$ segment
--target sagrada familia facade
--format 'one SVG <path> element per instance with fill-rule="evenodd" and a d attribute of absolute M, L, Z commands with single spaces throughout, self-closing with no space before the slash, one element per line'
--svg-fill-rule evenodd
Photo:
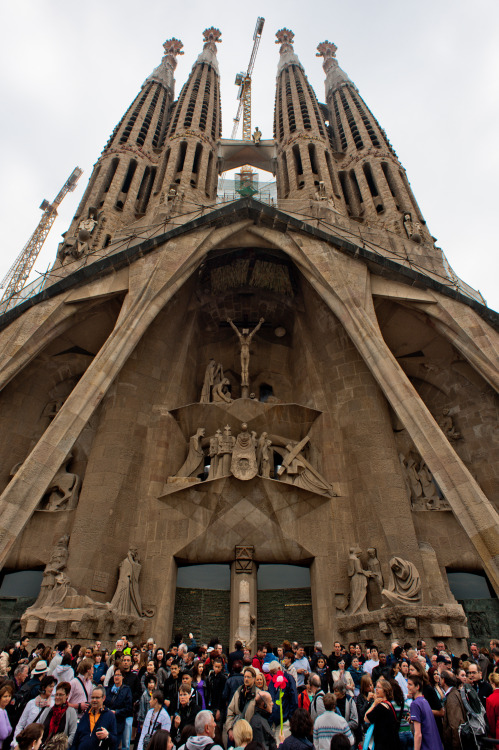
<path fill-rule="evenodd" d="M 310 570 L 311 635 L 329 649 L 334 641 L 442 638 L 457 649 L 469 635 L 466 613 L 449 588 L 449 571 L 484 573 L 492 591 L 499 592 L 497 400 L 497 317 L 475 291 L 456 278 L 426 225 L 404 170 L 378 121 L 337 61 L 335 45 L 327 41 L 317 46 L 325 73 L 325 103 L 320 103 L 294 50 L 292 31 L 280 30 L 273 139 L 222 140 L 217 28 L 204 31 L 204 46 L 178 96 L 174 95 L 174 72 L 183 44 L 174 38 L 164 44 L 164 58 L 142 86 L 100 155 L 43 291 L 0 315 L 0 492 L 0 559 L 3 572 L 43 571 L 39 594 L 19 616 L 23 632 L 37 638 L 111 641 L 126 632 L 135 640 L 153 633 L 157 643 L 168 644 L 182 607 L 177 590 L 178 567 L 219 563 L 230 566 L 228 634 L 253 645 L 263 637 L 256 570 L 263 563 L 305 566 Z M 278 200 L 217 200 L 218 174 L 248 164 L 276 175 Z"/>

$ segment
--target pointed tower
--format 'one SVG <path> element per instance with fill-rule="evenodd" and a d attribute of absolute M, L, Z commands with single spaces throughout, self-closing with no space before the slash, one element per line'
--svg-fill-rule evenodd
<path fill-rule="evenodd" d="M 217 179 L 216 156 L 217 144 L 221 134 L 221 114 L 220 83 L 216 44 L 221 42 L 221 31 L 212 27 L 203 31 L 204 43 L 203 51 L 197 59 L 176 103 L 168 130 L 164 153 L 161 166 L 158 186 L 161 191 L 160 200 L 168 202 L 174 199 L 177 207 L 188 201 L 208 206 L 216 200 Z"/>
<path fill-rule="evenodd" d="M 342 191 L 350 216 L 357 219 L 366 219 L 400 234 L 406 233 L 416 243 L 434 244 L 411 188 L 404 169 L 380 125 L 361 97 L 357 88 L 338 64 L 335 57 L 337 49 L 336 44 L 326 41 L 318 45 L 318 55 L 324 58 L 323 67 L 326 74 L 326 99 L 330 115 L 330 128 L 335 160 L 338 165 Z"/>
<path fill-rule="evenodd" d="M 165 54 L 160 64 L 145 81 L 137 95 L 114 130 L 93 170 L 90 180 L 63 243 L 59 246 L 58 259 L 61 263 L 107 246 L 117 231 L 130 224 L 145 214 L 158 174 L 158 166 L 163 149 L 174 92 L 174 71 L 177 64 L 176 57 L 182 53 L 182 42 L 174 38 L 163 43 Z"/>
<path fill-rule="evenodd" d="M 342 207 L 341 194 L 330 147 L 326 125 L 315 94 L 307 79 L 303 67 L 295 53 L 292 44 L 295 33 L 285 28 L 276 33 L 276 44 L 280 44 L 280 56 L 277 75 L 274 126 L 274 136 L 277 143 L 278 161 L 277 184 L 278 196 L 282 199 L 308 199 L 316 197 L 327 199 L 336 207 Z"/>

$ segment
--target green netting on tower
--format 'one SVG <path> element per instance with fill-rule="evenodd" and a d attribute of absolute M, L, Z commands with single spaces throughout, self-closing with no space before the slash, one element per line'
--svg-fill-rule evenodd
<path fill-rule="evenodd" d="M 236 192 L 243 197 L 250 197 L 256 194 L 259 189 L 258 185 L 259 177 L 258 173 L 244 172 L 236 173 L 234 182 L 235 184 L 235 192 Z"/>

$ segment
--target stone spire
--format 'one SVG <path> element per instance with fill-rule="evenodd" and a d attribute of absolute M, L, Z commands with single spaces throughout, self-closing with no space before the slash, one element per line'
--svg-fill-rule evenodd
<path fill-rule="evenodd" d="M 70 227 L 59 248 L 58 261 L 63 264 L 70 260 L 103 248 L 110 244 L 116 232 L 127 226 L 145 214 L 152 194 L 157 184 L 158 170 L 174 95 L 174 71 L 176 67 L 176 57 L 182 53 L 182 42 L 174 38 L 163 43 L 165 54 L 160 64 L 145 81 L 137 95 L 114 130 L 94 168 L 87 187 Z"/>
<path fill-rule="evenodd" d="M 426 227 L 425 222 L 411 189 L 404 170 L 379 123 L 361 97 L 357 88 L 338 64 L 336 57 L 337 46 L 326 40 L 317 46 L 317 57 L 324 57 L 323 68 L 326 74 L 326 99 L 330 116 L 330 130 L 335 159 L 338 166 L 341 186 L 349 214 L 354 218 L 368 221 L 401 234 L 407 234 L 414 242 L 432 244 L 432 239 Z"/>
<path fill-rule="evenodd" d="M 199 64 L 206 63 L 212 66 L 219 75 L 219 71 L 217 55 L 217 48 L 216 44 L 222 42 L 220 30 L 213 27 L 211 27 L 203 32 L 204 43 L 203 50 L 197 59 L 195 64 Z"/>
<path fill-rule="evenodd" d="M 165 150 L 160 169 L 159 186 L 161 190 L 160 203 L 164 202 L 169 205 L 170 210 L 175 203 L 175 211 L 181 211 L 185 201 L 193 201 L 197 204 L 210 204 L 216 199 L 217 177 L 216 157 L 218 140 L 221 136 L 221 119 L 220 82 L 218 69 L 216 44 L 221 42 L 221 31 L 212 27 L 203 31 L 204 47 L 197 59 L 175 105 L 172 115 L 165 143 Z"/>
<path fill-rule="evenodd" d="M 294 51 L 293 42 L 295 34 L 291 30 L 284 28 L 276 32 L 276 40 L 275 44 L 280 44 L 280 59 L 278 65 L 278 76 L 287 65 L 298 65 L 303 71 L 303 67 Z"/>
<path fill-rule="evenodd" d="M 289 29 L 282 29 L 276 33 L 277 43 L 281 45 L 276 88 L 274 127 L 274 136 L 277 143 L 277 186 L 279 199 L 314 199 L 326 201 L 330 207 L 339 203 L 338 209 L 342 210 L 338 177 L 335 173 L 335 166 L 325 121 L 314 91 L 309 83 L 302 66 L 294 52 L 292 44 L 294 35 Z"/>
<path fill-rule="evenodd" d="M 174 38 L 166 41 L 163 45 L 165 54 L 159 66 L 147 78 L 143 85 L 146 86 L 149 82 L 154 81 L 159 83 L 173 92 L 174 88 L 174 72 L 177 66 L 177 56 L 185 54 L 182 50 L 183 44 L 180 40 Z"/>

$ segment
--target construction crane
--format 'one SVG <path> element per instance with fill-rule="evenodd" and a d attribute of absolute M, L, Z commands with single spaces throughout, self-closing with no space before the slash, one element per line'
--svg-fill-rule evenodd
<path fill-rule="evenodd" d="M 0 285 L 0 289 L 5 289 L 0 301 L 4 301 L 17 295 L 24 286 L 31 272 L 42 247 L 57 216 L 57 209 L 68 192 L 73 191 L 80 177 L 84 171 L 77 166 L 73 171 L 52 203 L 44 199 L 40 207 L 43 212 L 40 222 Z"/>
<path fill-rule="evenodd" d="M 248 67 L 246 73 L 240 73 L 236 75 L 235 84 L 239 87 L 238 94 L 239 104 L 233 127 L 232 135 L 232 139 L 235 139 L 238 131 L 241 115 L 243 116 L 243 129 L 242 140 L 251 141 L 251 78 L 257 53 L 259 46 L 265 20 L 263 17 L 258 17 L 253 37 L 254 43 Z"/>

